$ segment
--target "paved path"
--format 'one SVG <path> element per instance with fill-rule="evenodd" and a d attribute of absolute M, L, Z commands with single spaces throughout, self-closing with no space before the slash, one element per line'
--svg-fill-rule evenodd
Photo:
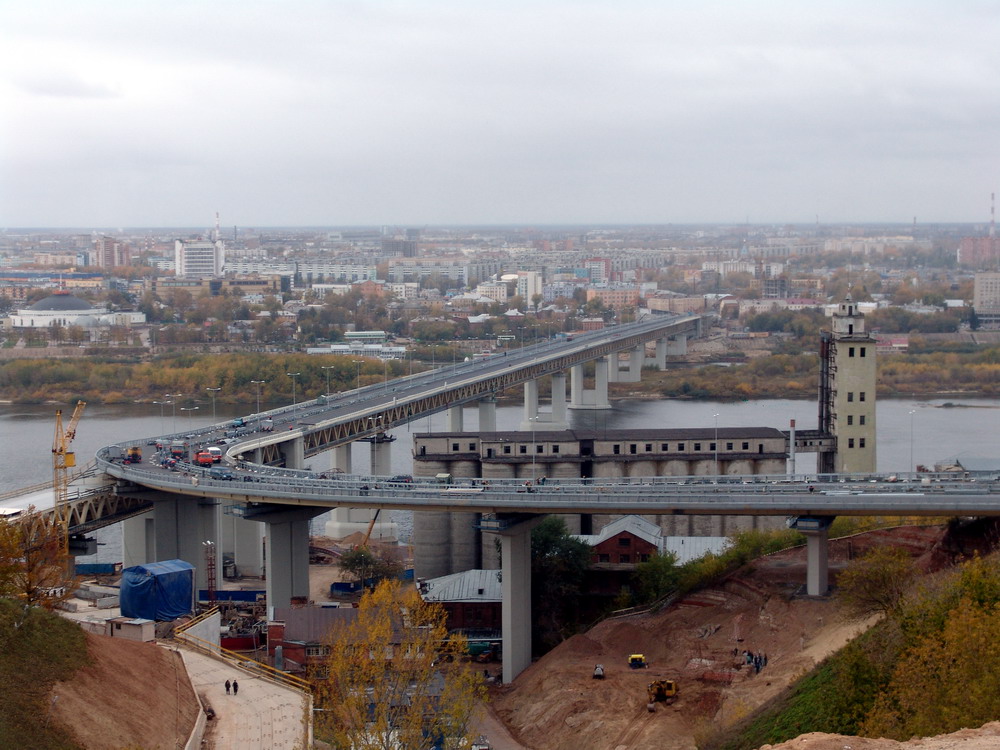
<path fill-rule="evenodd" d="M 227 662 L 184 648 L 179 648 L 195 691 L 215 712 L 215 718 L 207 723 L 205 748 L 212 750 L 303 750 L 305 744 L 304 719 L 308 707 L 307 698 L 297 691 L 273 683 L 233 666 Z M 239 682 L 238 695 L 226 695 L 225 686 L 226 679 Z"/>

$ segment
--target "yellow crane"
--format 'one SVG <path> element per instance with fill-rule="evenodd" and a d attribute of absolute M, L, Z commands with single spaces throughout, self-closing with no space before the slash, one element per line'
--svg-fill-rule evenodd
<path fill-rule="evenodd" d="M 55 513 L 61 538 L 60 542 L 63 554 L 68 555 L 69 508 L 68 497 L 68 470 L 76 465 L 75 454 L 70 448 L 76 434 L 76 430 L 86 405 L 85 401 L 78 401 L 65 429 L 63 425 L 61 409 L 56 411 L 55 435 L 52 449 L 53 465 L 53 484 Z"/>

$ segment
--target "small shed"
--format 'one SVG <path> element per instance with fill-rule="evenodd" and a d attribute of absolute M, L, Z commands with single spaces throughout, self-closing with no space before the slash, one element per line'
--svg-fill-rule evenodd
<path fill-rule="evenodd" d="M 169 621 L 194 612 L 194 566 L 184 561 L 176 559 L 130 567 L 123 571 L 120 591 L 121 613 L 124 618 L 140 618 L 158 621 Z"/>
<path fill-rule="evenodd" d="M 130 640 L 142 642 L 152 642 L 155 638 L 155 621 L 142 618 L 117 617 L 106 620 L 105 627 L 105 636 L 123 638 Z"/>

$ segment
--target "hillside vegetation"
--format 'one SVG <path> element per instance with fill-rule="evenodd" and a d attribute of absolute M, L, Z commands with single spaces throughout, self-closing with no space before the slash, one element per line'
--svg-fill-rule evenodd
<path fill-rule="evenodd" d="M 57 722 L 50 721 L 52 688 L 57 681 L 66 680 L 89 661 L 84 633 L 79 626 L 41 608 L 24 608 L 12 599 L 0 598 L 0 703 L 4 707 L 0 714 L 0 747 L 24 750 L 68 750 L 80 748 Z"/>
<path fill-rule="evenodd" d="M 1000 717 L 1000 560 L 994 554 L 987 558 L 974 558 L 949 571 L 918 579 L 899 600 L 887 605 L 884 619 L 795 683 L 778 700 L 724 735 L 702 743 L 702 750 L 750 750 L 766 743 L 780 743 L 810 731 L 904 740 L 913 737 L 949 733 L 965 727 L 976 727 Z"/>

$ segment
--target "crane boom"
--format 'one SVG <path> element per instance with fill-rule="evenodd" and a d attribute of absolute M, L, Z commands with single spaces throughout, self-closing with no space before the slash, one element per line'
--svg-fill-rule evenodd
<path fill-rule="evenodd" d="M 61 409 L 56 411 L 55 433 L 52 450 L 53 462 L 53 481 L 54 505 L 60 530 L 61 541 L 64 551 L 68 553 L 69 509 L 68 504 L 68 469 L 75 467 L 75 455 L 70 448 L 86 404 L 84 401 L 78 401 L 64 430 Z"/>

